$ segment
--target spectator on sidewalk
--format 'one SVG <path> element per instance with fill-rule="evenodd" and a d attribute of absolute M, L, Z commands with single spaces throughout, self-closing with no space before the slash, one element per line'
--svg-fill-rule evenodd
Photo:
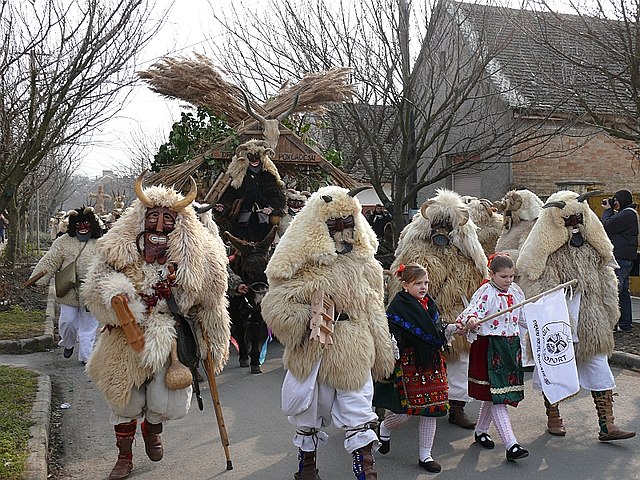
<path fill-rule="evenodd" d="M 392 216 L 386 209 L 383 205 L 377 204 L 374 209 L 367 218 L 368 221 L 372 227 L 378 239 L 379 240 L 383 239 L 385 227 L 387 224 L 392 222 Z"/>
<path fill-rule="evenodd" d="M 639 225 L 636 205 L 629 190 L 624 189 L 616 192 L 613 198 L 604 200 L 602 205 L 604 209 L 601 220 L 604 228 L 614 247 L 614 257 L 619 266 L 615 271 L 618 281 L 618 288 L 620 312 L 620 317 L 616 327 L 616 331 L 628 332 L 632 330 L 632 309 L 629 288 L 629 277 L 637 256 Z"/>

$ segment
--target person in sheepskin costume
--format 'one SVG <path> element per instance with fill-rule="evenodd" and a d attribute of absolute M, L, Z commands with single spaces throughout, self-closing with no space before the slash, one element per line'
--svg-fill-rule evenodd
<path fill-rule="evenodd" d="M 80 282 L 84 281 L 91 262 L 95 254 L 96 240 L 102 236 L 102 229 L 98 219 L 92 207 L 83 206 L 67 212 L 68 222 L 67 232 L 56 238 L 48 251 L 39 261 L 33 271 L 31 277 L 35 277 L 44 272 L 44 275 L 36 283 L 40 285 L 47 285 L 55 274 L 75 261 L 77 278 Z M 94 345 L 98 321 L 87 309 L 84 301 L 80 296 L 79 287 L 73 287 L 64 296 L 57 296 L 57 301 L 60 305 L 59 330 L 60 338 L 59 345 L 63 347 L 63 356 L 69 359 L 72 355 L 77 340 L 79 344 L 78 359 L 81 363 L 86 363 L 90 356 Z"/>
<path fill-rule="evenodd" d="M 608 357 L 614 349 L 613 328 L 619 316 L 617 283 L 614 269 L 617 265 L 613 256 L 613 247 L 600 221 L 585 200 L 590 194 L 579 195 L 571 191 L 560 191 L 550 196 L 521 250 L 517 265 L 520 276 L 520 285 L 528 298 L 573 279 L 578 279 L 572 297 L 569 301 L 569 312 L 578 312 L 577 317 L 572 313 L 571 320 L 579 382 L 582 387 L 591 391 L 596 407 L 600 427 L 599 440 L 604 441 L 632 438 L 636 433 L 623 431 L 614 424 L 613 409 L 613 392 L 615 381 L 608 363 Z M 548 432 L 554 435 L 564 436 L 566 432 L 557 404 L 551 405 L 544 396 L 548 423 Z M 534 371 L 533 382 L 534 388 L 540 389 L 540 377 Z"/>
<path fill-rule="evenodd" d="M 493 204 L 487 199 L 468 196 L 461 197 L 469 210 L 471 219 L 478 228 L 477 232 L 478 238 L 487 257 L 496 251 L 496 244 L 502 230 L 503 220 L 503 216 L 495 211 Z"/>
<path fill-rule="evenodd" d="M 494 203 L 503 216 L 503 223 L 502 230 L 496 244 L 496 252 L 507 253 L 516 263 L 521 248 L 541 212 L 543 203 L 537 195 L 529 190 L 511 190 L 500 200 Z"/>
<path fill-rule="evenodd" d="M 277 168 L 269 156 L 274 153 L 266 141 L 253 139 L 239 145 L 225 173 L 231 177 L 231 183 L 215 206 L 216 212 L 224 214 L 231 222 L 231 232 L 235 237 L 250 241 L 261 241 L 280 220 L 285 212 L 285 204 L 284 183 L 280 178 Z"/>
<path fill-rule="evenodd" d="M 287 189 L 285 193 L 286 199 L 286 205 L 287 207 L 286 212 L 280 221 L 278 227 L 278 233 L 279 237 L 282 237 L 294 218 L 301 210 L 304 206 L 307 200 L 311 194 L 307 191 L 298 191 L 294 189 Z"/>
<path fill-rule="evenodd" d="M 379 444 L 374 427 L 378 418 L 372 409 L 373 381 L 388 377 L 394 366 L 394 355 L 383 300 L 383 269 L 374 257 L 377 247 L 376 236 L 361 212 L 361 205 L 354 196 L 357 192 L 330 185 L 315 192 L 296 216 L 277 246 L 266 271 L 270 287 L 262 302 L 263 317 L 285 348 L 283 361 L 287 372 L 282 390 L 282 407 L 290 422 L 298 428 L 292 442 L 298 447 L 299 467 L 294 479 L 319 479 L 316 464 L 316 446 L 327 442 L 327 434 L 319 430 L 333 421 L 345 431 L 344 447 L 353 457 L 353 471 L 358 480 L 376 480 L 373 453 Z M 327 318 L 333 329 L 332 339 L 324 344 L 311 335 L 312 300 L 320 292 L 335 305 L 334 318 Z"/>
<path fill-rule="evenodd" d="M 443 322 L 453 324 L 483 280 L 487 277 L 487 260 L 477 235 L 477 227 L 469 217 L 469 212 L 460 195 L 447 189 L 437 189 L 437 194 L 422 205 L 421 210 L 402 231 L 396 251 L 396 258 L 391 267 L 391 271 L 396 271 L 400 265 L 416 262 L 424 266 L 428 271 L 430 280 L 429 291 L 438 304 Z M 468 418 L 464 410 L 465 403 L 471 400 L 468 394 L 468 369 L 470 344 L 462 337 L 456 337 L 446 355 L 449 385 L 449 422 L 467 429 L 474 428 L 475 423 Z M 389 300 L 402 288 L 396 278 L 391 278 L 387 286 Z"/>
<path fill-rule="evenodd" d="M 110 406 L 119 452 L 118 459 L 110 475 L 111 480 L 126 478 L 132 470 L 132 449 L 138 419 L 142 417 L 141 430 L 147 454 L 152 461 L 158 461 L 164 456 L 160 436 L 163 421 L 185 417 L 191 403 L 192 385 L 191 372 L 176 385 L 170 373 L 184 370 L 176 356 L 176 319 L 169 305 L 173 297 L 179 314 L 192 316 L 196 327 L 201 358 L 205 358 L 208 348 L 211 352 L 215 371 L 221 371 L 227 361 L 230 326 L 225 295 L 227 258 L 223 243 L 211 235 L 198 219 L 194 210 L 189 206 L 195 197 L 195 182 L 191 181 L 191 192 L 185 197 L 172 189 L 161 186 L 142 188 L 144 171 L 135 182 L 135 191 L 138 198 L 98 243 L 94 261 L 82 289 L 87 305 L 104 327 L 86 370 Z M 123 294 L 142 332 L 144 345 L 141 351 L 135 351 L 125 332 L 126 322 L 122 323 L 112 307 L 112 298 Z"/>

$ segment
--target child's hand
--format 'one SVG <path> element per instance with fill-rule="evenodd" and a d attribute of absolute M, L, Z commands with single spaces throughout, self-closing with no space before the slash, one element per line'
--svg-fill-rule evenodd
<path fill-rule="evenodd" d="M 463 324 L 462 320 L 459 324 L 459 334 L 463 335 L 475 329 L 476 329 L 479 324 L 478 319 L 476 316 L 469 316 Z"/>

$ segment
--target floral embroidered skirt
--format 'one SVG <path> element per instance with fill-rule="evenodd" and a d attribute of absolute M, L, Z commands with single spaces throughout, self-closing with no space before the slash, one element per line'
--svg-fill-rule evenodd
<path fill-rule="evenodd" d="M 437 417 L 446 415 L 449 407 L 448 400 L 448 386 L 445 360 L 440 354 L 440 365 L 435 368 L 424 369 L 416 367 L 413 354 L 410 349 L 402 350 L 400 360 L 396 361 L 396 367 L 388 382 L 376 382 L 374 394 L 373 405 L 380 408 L 385 408 L 395 413 L 401 414 L 429 416 Z"/>
<path fill-rule="evenodd" d="M 518 336 L 479 336 L 471 345 L 469 369 L 469 395 L 477 400 L 490 401 L 495 404 L 507 404 L 515 407 L 524 397 L 524 375 L 522 366 L 520 340 Z"/>

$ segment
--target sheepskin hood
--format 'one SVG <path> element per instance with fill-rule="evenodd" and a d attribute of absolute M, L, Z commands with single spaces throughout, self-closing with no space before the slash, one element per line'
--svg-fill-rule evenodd
<path fill-rule="evenodd" d="M 587 201 L 578 201 L 579 195 L 572 191 L 559 191 L 549 197 L 536 222 L 523 245 L 517 263 L 518 272 L 532 280 L 537 279 L 543 272 L 549 256 L 571 240 L 571 227 L 566 227 L 564 219 L 575 214 L 583 214 L 583 224 L 577 226 L 585 242 L 592 246 L 602 258 L 602 265 L 613 261 L 613 246 L 606 233 L 597 215 L 590 209 Z"/>
<path fill-rule="evenodd" d="M 279 242 L 266 270 L 268 278 L 291 279 L 306 264 L 310 263 L 326 265 L 334 264 L 338 256 L 335 243 L 329 232 L 326 221 L 331 218 L 338 218 L 353 215 L 355 221 L 353 250 L 345 255 L 363 259 L 369 262 L 378 248 L 377 237 L 361 212 L 361 206 L 357 198 L 349 196 L 346 189 L 335 186 L 326 186 L 311 195 L 302 209 L 295 217 Z"/>
<path fill-rule="evenodd" d="M 472 259 L 476 268 L 485 277 L 487 273 L 486 264 L 486 257 L 477 236 L 477 226 L 469 217 L 469 211 L 462 198 L 458 193 L 445 189 L 436 189 L 436 196 L 426 201 L 421 208 L 421 212 L 414 216 L 411 223 L 404 228 L 401 234 L 395 255 L 399 256 L 404 249 L 404 245 L 416 241 L 429 242 L 433 223 L 444 220 L 449 222 L 453 228 L 450 234 L 451 245 L 455 246 L 466 256 Z"/>
<path fill-rule="evenodd" d="M 494 203 L 500 213 L 511 215 L 514 224 L 524 221 L 529 221 L 537 219 L 542 209 L 543 202 L 536 194 L 526 189 L 520 190 L 511 190 L 500 200 Z"/>
<path fill-rule="evenodd" d="M 227 168 L 226 172 L 232 179 L 231 186 L 236 189 L 240 188 L 242 184 L 248 168 L 249 168 L 249 161 L 246 157 L 246 153 L 251 152 L 259 153 L 262 161 L 262 170 L 272 174 L 276 179 L 276 183 L 281 187 L 285 186 L 283 181 L 282 181 L 276 166 L 267 154 L 273 152 L 266 141 L 253 139 L 246 142 L 237 147 L 236 152 Z"/>
<path fill-rule="evenodd" d="M 193 208 L 188 206 L 177 213 L 175 229 L 168 234 L 168 253 L 167 262 L 185 265 L 189 265 L 190 269 L 178 268 L 177 277 L 177 282 L 183 286 L 185 290 L 196 292 L 205 291 L 208 287 L 202 284 L 202 280 L 196 272 L 208 271 L 207 263 L 211 261 L 210 254 L 210 249 L 205 243 L 209 236 L 208 232 L 198 219 Z M 105 258 L 114 269 L 122 270 L 141 261 L 141 257 L 136 246 L 138 234 L 144 231 L 145 217 L 147 208 L 142 204 L 140 200 L 136 199 L 109 231 L 98 242 L 96 251 Z M 181 194 L 172 189 L 162 186 L 152 186 L 144 189 L 144 193 L 151 202 L 158 206 L 170 207 L 184 198 Z"/>

